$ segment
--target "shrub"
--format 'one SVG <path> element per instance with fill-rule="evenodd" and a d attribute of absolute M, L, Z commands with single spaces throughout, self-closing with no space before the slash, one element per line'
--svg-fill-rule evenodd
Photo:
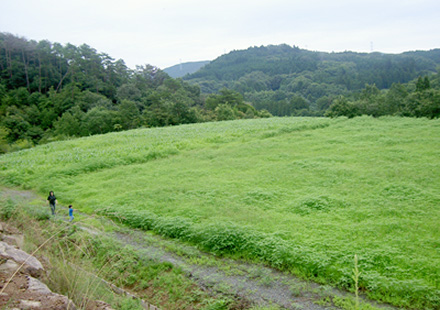
<path fill-rule="evenodd" d="M 182 239 L 187 239 L 190 233 L 190 229 L 191 225 L 187 219 L 179 217 L 171 217 L 169 218 L 163 217 L 157 219 L 153 225 L 153 230 L 158 233 L 166 237 Z"/>
<path fill-rule="evenodd" d="M 246 228 L 230 223 L 224 223 L 220 224 L 212 224 L 196 229 L 191 238 L 194 242 L 200 243 L 203 248 L 215 253 L 236 253 L 241 251 L 245 248 L 251 237 Z"/>
<path fill-rule="evenodd" d="M 8 220 L 14 216 L 17 212 L 17 205 L 10 199 L 9 199 L 4 202 L 2 201 L 0 208 L 0 218 L 4 220 Z"/>
<path fill-rule="evenodd" d="M 158 217 L 152 213 L 147 211 L 131 210 L 122 210 L 111 207 L 106 208 L 98 211 L 98 215 L 99 214 L 106 216 L 112 219 L 120 222 L 131 227 L 146 230 L 152 230 L 155 222 Z"/>
<path fill-rule="evenodd" d="M 336 199 L 325 196 L 319 196 L 315 197 L 306 197 L 297 203 L 291 211 L 302 215 L 309 214 L 316 212 L 327 212 L 333 209 L 337 209 L 346 207 L 346 203 L 344 201 L 340 201 Z"/>
<path fill-rule="evenodd" d="M 33 218 L 39 221 L 42 221 L 50 219 L 50 215 L 48 209 L 44 209 L 35 207 L 28 207 L 27 209 L 26 207 L 26 212 Z"/>

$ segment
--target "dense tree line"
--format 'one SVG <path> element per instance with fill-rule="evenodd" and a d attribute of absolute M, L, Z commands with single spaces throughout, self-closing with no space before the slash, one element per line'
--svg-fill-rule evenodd
<path fill-rule="evenodd" d="M 395 83 L 407 83 L 419 76 L 435 73 L 440 63 L 440 49 L 426 51 L 408 52 L 396 55 L 376 53 L 356 53 L 352 52 L 334 53 L 316 52 L 304 50 L 294 46 L 280 45 L 270 46 L 252 47 L 246 50 L 234 51 L 218 58 L 194 73 L 183 78 L 187 81 L 200 86 L 202 91 L 207 93 L 216 92 L 220 89 L 225 87 L 238 91 L 243 95 L 245 100 L 251 102 L 258 109 L 266 109 L 273 114 L 278 116 L 291 115 L 323 115 L 333 101 L 341 95 L 346 95 L 357 92 L 367 85 L 374 85 L 379 89 L 388 89 Z"/>
<path fill-rule="evenodd" d="M 63 45 L 46 41 L 37 42 L 5 33 L 0 33 L 0 153 L 23 148 L 53 140 L 98 134 L 141 127 L 163 126 L 217 120 L 267 116 L 267 112 L 260 112 L 246 103 L 241 95 L 234 91 L 224 89 L 219 93 L 206 97 L 201 94 L 199 86 L 192 85 L 180 79 L 173 79 L 164 72 L 152 65 L 138 66 L 133 70 L 128 68 L 122 59 L 116 60 L 104 53 L 99 53 L 91 47 L 85 44 L 78 47 L 71 44 Z M 207 108 L 204 101 L 211 103 Z M 217 100 L 220 104 L 211 104 Z"/>
<path fill-rule="evenodd" d="M 406 84 L 395 83 L 388 90 L 380 90 L 374 85 L 367 85 L 362 91 L 345 96 L 341 96 L 335 99 L 325 114 L 331 117 L 343 116 L 352 117 L 363 115 L 370 115 L 376 117 L 387 115 L 393 115 L 413 117 L 421 117 L 436 118 L 440 117 L 440 72 L 430 78 L 427 76 L 418 78 Z"/>
<path fill-rule="evenodd" d="M 75 46 L 71 44 L 62 45 L 44 40 L 39 42 L 0 32 L 0 153 L 54 140 L 98 134 L 141 127 L 164 126 L 218 120 L 290 115 L 315 116 L 397 115 L 421 117 L 439 117 L 439 74 L 435 73 L 440 63 L 440 49 L 424 52 L 410 52 L 397 55 L 387 55 L 376 53 L 364 54 L 348 52 L 342 53 L 325 53 L 308 51 L 286 45 L 249 48 L 243 51 L 234 51 L 211 62 L 197 72 L 182 79 L 174 79 L 158 68 L 150 65 L 139 66 L 129 70 L 122 59 L 116 60 L 104 53 L 99 53 L 88 45 Z"/>

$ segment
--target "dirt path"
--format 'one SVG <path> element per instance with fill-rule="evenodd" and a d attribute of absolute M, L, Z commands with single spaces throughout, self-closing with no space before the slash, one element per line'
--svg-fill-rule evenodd
<path fill-rule="evenodd" d="M 162 261 L 170 262 L 174 265 L 179 267 L 194 279 L 199 285 L 212 291 L 217 292 L 247 300 L 252 304 L 264 306 L 275 304 L 287 309 L 327 309 L 329 308 L 312 303 L 317 299 L 315 295 L 323 292 L 318 285 L 300 281 L 293 277 L 261 265 L 255 265 L 233 260 L 213 257 L 209 255 L 190 248 L 192 257 L 179 256 L 160 247 L 151 245 L 157 238 L 139 231 L 133 231 L 128 234 L 119 232 L 114 234 L 115 238 L 136 248 L 142 256 Z M 197 255 L 200 261 L 207 261 L 211 260 L 211 264 L 197 264 L 191 263 L 191 258 Z"/>
<path fill-rule="evenodd" d="M 216 294 L 220 294 L 241 300 L 242 304 L 266 306 L 277 305 L 285 309 L 307 309 L 316 310 L 337 308 L 329 305 L 316 304 L 326 298 L 341 297 L 347 296 L 349 294 L 330 287 L 299 279 L 291 274 L 283 273 L 260 264 L 251 264 L 246 262 L 218 257 L 200 251 L 194 247 L 161 237 L 147 232 L 120 227 L 110 220 L 96 216 L 92 216 L 104 222 L 104 226 L 114 225 L 116 229 L 112 232 L 105 232 L 96 228 L 77 222 L 77 227 L 81 228 L 92 234 L 106 234 L 125 245 L 130 245 L 139 253 L 140 257 L 158 260 L 164 262 L 169 262 L 180 268 L 200 286 Z M 30 191 L 21 191 L 9 189 L 0 189 L 4 196 L 15 197 L 26 201 L 41 200 L 43 199 Z M 363 301 L 379 308 L 391 308 L 364 299 Z M 59 213 L 64 212 L 67 221 L 67 207 L 57 206 Z M 75 210 L 77 218 L 82 215 Z"/>

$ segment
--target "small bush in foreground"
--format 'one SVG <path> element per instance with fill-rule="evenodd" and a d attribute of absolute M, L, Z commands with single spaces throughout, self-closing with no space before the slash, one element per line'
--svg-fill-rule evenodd
<path fill-rule="evenodd" d="M 8 220 L 12 218 L 17 212 L 17 205 L 10 199 L 8 199 L 8 200 L 0 202 L 1 206 L 0 207 L 0 218 L 3 220 Z"/>

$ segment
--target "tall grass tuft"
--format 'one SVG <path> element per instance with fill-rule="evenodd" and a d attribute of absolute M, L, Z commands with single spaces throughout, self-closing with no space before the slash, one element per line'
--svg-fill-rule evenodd
<path fill-rule="evenodd" d="M 361 273 L 360 272 L 358 266 L 358 257 L 356 253 L 354 256 L 354 264 L 353 275 L 352 277 L 354 282 L 355 296 L 355 310 L 359 310 L 359 277 Z"/>

